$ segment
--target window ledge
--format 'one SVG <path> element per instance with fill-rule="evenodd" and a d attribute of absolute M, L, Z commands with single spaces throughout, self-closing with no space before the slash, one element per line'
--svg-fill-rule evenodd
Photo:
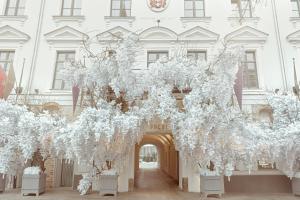
<path fill-rule="evenodd" d="M 122 17 L 114 16 L 104 16 L 104 20 L 105 20 L 107 25 L 110 25 L 111 22 L 115 22 L 119 23 L 120 22 L 126 22 L 124 23 L 128 22 L 131 27 L 132 25 L 132 24 L 135 20 L 136 18 L 133 16 Z"/>
<path fill-rule="evenodd" d="M 257 24 L 260 20 L 260 18 L 258 17 L 241 17 L 243 18 L 239 17 L 228 17 L 228 21 L 230 21 L 232 25 L 240 25 L 244 23 L 250 23 L 256 25 L 257 25 Z"/>
<path fill-rule="evenodd" d="M 0 15 L 0 21 L 14 21 L 25 22 L 28 18 L 28 16 L 24 15 L 14 16 L 4 15 Z"/>
<path fill-rule="evenodd" d="M 179 19 L 183 22 L 209 22 L 211 21 L 211 17 L 182 17 Z"/>
<path fill-rule="evenodd" d="M 85 16 L 80 15 L 78 16 L 53 16 L 53 20 L 57 23 L 64 22 L 76 22 L 81 23 L 85 20 Z"/>

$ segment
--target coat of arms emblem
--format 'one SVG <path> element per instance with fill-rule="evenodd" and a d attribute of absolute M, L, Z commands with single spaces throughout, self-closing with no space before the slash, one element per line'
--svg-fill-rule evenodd
<path fill-rule="evenodd" d="M 166 9 L 168 5 L 170 0 L 147 0 L 148 5 L 151 10 L 153 11 L 160 12 Z"/>

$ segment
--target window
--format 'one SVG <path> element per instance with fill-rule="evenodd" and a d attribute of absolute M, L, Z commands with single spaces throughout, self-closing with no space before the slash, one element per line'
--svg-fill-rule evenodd
<path fill-rule="evenodd" d="M 63 80 L 62 76 L 59 72 L 63 69 L 66 62 L 71 62 L 75 60 L 75 53 L 74 51 L 70 51 L 68 52 L 57 52 L 56 64 L 55 69 L 54 79 L 52 88 L 58 90 L 64 90 L 71 89 L 71 83 L 67 81 Z"/>
<path fill-rule="evenodd" d="M 159 52 L 148 52 L 147 59 L 147 67 L 149 67 L 149 65 L 156 62 L 161 59 L 165 59 L 163 58 L 167 59 L 168 57 L 168 51 L 161 51 Z"/>
<path fill-rule="evenodd" d="M 207 55 L 206 51 L 188 51 L 187 53 L 187 57 L 194 60 L 199 60 L 206 61 L 207 59 Z"/>
<path fill-rule="evenodd" d="M 131 16 L 131 0 L 112 0 L 111 3 L 111 16 L 116 17 L 124 17 Z"/>
<path fill-rule="evenodd" d="M 256 55 L 255 51 L 246 51 L 245 55 L 245 59 L 243 63 L 243 87 L 249 89 L 258 88 L 257 68 L 256 63 Z"/>
<path fill-rule="evenodd" d="M 252 9 L 251 0 L 231 0 L 232 10 L 235 18 L 236 17 L 252 17 Z"/>
<path fill-rule="evenodd" d="M 62 0 L 62 3 L 61 16 L 79 16 L 81 13 L 81 0 Z"/>
<path fill-rule="evenodd" d="M 291 0 L 292 12 L 292 16 L 295 17 L 300 17 L 300 0 Z"/>
<path fill-rule="evenodd" d="M 205 17 L 205 4 L 204 0 L 185 0 L 184 5 L 185 13 L 185 17 Z"/>
<path fill-rule="evenodd" d="M 10 66 L 14 65 L 13 64 L 14 56 L 15 52 L 13 51 L 0 51 L 0 65 L 4 70 L 6 72 L 9 70 Z"/>
<path fill-rule="evenodd" d="M 6 6 L 4 15 L 9 16 L 15 16 L 24 15 L 25 7 L 25 0 L 7 0 L 6 2 Z"/>

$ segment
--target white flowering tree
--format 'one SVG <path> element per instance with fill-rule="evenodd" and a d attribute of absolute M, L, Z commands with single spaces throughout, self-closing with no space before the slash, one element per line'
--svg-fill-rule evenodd
<path fill-rule="evenodd" d="M 30 111 L 24 106 L 14 105 L 6 101 L 0 100 L 0 114 L 1 112 L 0 121 L 0 173 L 15 175 L 21 172 L 27 161 L 31 160 L 33 165 L 38 165 L 44 171 L 43 161 L 52 153 L 51 134 L 55 127 L 61 124 L 60 120 L 58 120 L 45 113 L 37 115 Z M 39 157 L 36 155 L 41 155 L 43 159 L 36 163 L 34 158 Z"/>
<path fill-rule="evenodd" d="M 132 70 L 138 65 L 135 58 L 139 50 L 138 41 L 136 37 L 129 34 L 128 38 L 120 39 L 116 48 L 107 53 L 92 53 L 88 48 L 89 64 L 84 66 L 81 62 L 68 63 L 62 72 L 66 80 L 71 81 L 74 86 L 81 88 L 85 108 L 76 121 L 59 131 L 55 137 L 54 141 L 58 156 L 84 163 L 90 163 L 90 172 L 81 182 L 79 189 L 84 194 L 91 183 L 91 179 L 105 168 L 110 168 L 111 162 L 114 168 L 121 168 L 123 164 L 121 160 L 127 155 L 130 147 L 137 143 L 142 136 L 143 126 L 156 117 L 171 123 L 176 145 L 187 156 L 193 156 L 194 160 L 204 168 L 212 160 L 215 164 L 215 168 L 219 173 L 231 170 L 237 155 L 234 147 L 238 145 L 234 138 L 241 126 L 241 116 L 238 106 L 234 104 L 233 89 L 239 62 L 242 57 L 241 50 L 236 48 L 230 50 L 225 48 L 209 62 L 193 61 L 179 53 L 175 56 L 166 60 L 161 60 L 149 66 L 148 70 L 137 73 Z M 183 96 L 183 109 L 177 106 L 175 91 L 179 95 Z"/>

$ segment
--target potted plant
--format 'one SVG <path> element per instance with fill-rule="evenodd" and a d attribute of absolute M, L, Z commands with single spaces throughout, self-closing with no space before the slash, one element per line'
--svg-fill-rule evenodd
<path fill-rule="evenodd" d="M 216 171 L 214 169 L 214 165 L 211 161 L 210 164 L 210 165 L 203 169 L 199 163 L 200 168 L 200 192 L 202 196 L 202 197 L 206 198 L 209 195 L 219 195 L 220 199 L 224 192 L 224 176 L 220 174 Z"/>
<path fill-rule="evenodd" d="M 29 194 L 36 194 L 36 196 L 39 196 L 40 194 L 45 192 L 46 186 L 46 174 L 39 168 L 41 167 L 29 167 L 25 169 L 24 172 L 22 179 L 22 188 L 21 193 L 22 195 Z"/>
<path fill-rule="evenodd" d="M 118 190 L 118 175 L 116 171 L 117 170 L 112 169 L 112 163 L 111 161 L 107 161 L 106 160 L 108 169 L 101 172 L 99 182 L 100 195 L 111 194 L 115 195 L 116 197 Z"/>

